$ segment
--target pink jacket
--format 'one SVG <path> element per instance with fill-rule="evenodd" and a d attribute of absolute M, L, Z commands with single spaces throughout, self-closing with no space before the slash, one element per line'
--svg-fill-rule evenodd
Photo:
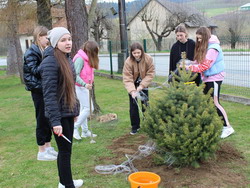
<path fill-rule="evenodd" d="M 82 58 L 82 59 L 84 62 L 83 68 L 82 69 L 80 75 L 81 78 L 84 82 L 90 84 L 88 83 L 92 84 L 94 80 L 94 68 L 91 68 L 89 64 L 89 59 L 86 53 L 81 49 L 80 49 L 74 57 L 73 60 L 74 63 L 77 58 Z M 76 83 L 74 83 L 78 86 L 82 86 L 80 84 Z"/>

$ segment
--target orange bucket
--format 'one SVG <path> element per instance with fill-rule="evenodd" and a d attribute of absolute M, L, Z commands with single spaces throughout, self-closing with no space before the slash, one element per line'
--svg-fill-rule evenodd
<path fill-rule="evenodd" d="M 161 180 L 160 176 L 156 174 L 151 172 L 142 171 L 140 172 L 136 172 L 129 175 L 128 179 L 131 185 L 131 188 L 158 188 L 158 184 L 159 184 Z"/>

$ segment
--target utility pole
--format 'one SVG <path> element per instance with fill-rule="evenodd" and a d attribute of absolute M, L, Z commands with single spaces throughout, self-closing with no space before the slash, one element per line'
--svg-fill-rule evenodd
<path fill-rule="evenodd" d="M 122 71 L 123 65 L 125 60 L 128 56 L 128 41 L 127 32 L 126 15 L 125 4 L 125 0 L 118 0 L 119 15 L 120 31 L 121 50 L 121 53 L 118 54 L 118 72 L 121 73 Z"/>

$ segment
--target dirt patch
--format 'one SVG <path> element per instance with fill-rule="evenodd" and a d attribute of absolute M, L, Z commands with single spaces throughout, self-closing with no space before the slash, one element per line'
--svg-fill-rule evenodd
<path fill-rule="evenodd" d="M 174 188 L 182 187 L 195 188 L 222 188 L 235 187 L 233 188 L 242 187 L 247 187 L 250 183 L 244 175 L 240 171 L 244 166 L 249 164 L 244 160 L 241 152 L 236 149 L 229 143 L 223 143 L 220 147 L 216 154 L 216 158 L 202 163 L 201 164 L 200 168 L 187 167 L 183 168 L 175 168 L 171 166 L 163 165 L 159 166 L 153 163 L 153 155 L 147 157 L 141 160 L 134 160 L 133 163 L 135 167 L 140 171 L 148 171 L 156 173 L 161 176 L 161 181 L 160 185 L 163 187 Z M 125 154 L 133 154 L 138 150 L 138 146 L 146 143 L 148 139 L 145 135 L 140 134 L 132 136 L 128 134 L 113 140 L 113 143 L 108 148 L 114 153 L 116 157 L 112 158 L 99 159 L 104 161 L 110 160 L 111 164 L 120 164 L 126 160 Z"/>

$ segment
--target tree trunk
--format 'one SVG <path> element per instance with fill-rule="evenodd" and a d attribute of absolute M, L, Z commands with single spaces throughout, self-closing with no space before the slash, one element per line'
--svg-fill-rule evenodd
<path fill-rule="evenodd" d="M 18 1 L 8 1 L 8 8 L 9 14 L 7 15 L 8 23 L 8 32 L 7 36 L 8 42 L 7 63 L 7 75 L 15 75 L 19 74 L 21 82 L 21 83 L 25 83 L 23 81 L 23 63 L 21 46 L 18 34 L 17 35 L 18 27 L 18 17 L 17 13 L 18 9 Z"/>
<path fill-rule="evenodd" d="M 95 11 L 97 6 L 97 0 L 92 0 L 91 3 L 90 10 L 89 8 L 88 21 L 88 28 L 90 29 L 93 23 L 95 15 Z"/>
<path fill-rule="evenodd" d="M 6 74 L 9 75 L 16 75 L 18 74 L 17 57 L 15 44 L 15 40 L 12 36 L 8 36 L 7 41 L 8 39 L 8 43 L 7 58 L 7 69 Z M 11 34 L 9 30 L 8 35 L 12 35 Z"/>
<path fill-rule="evenodd" d="M 51 5 L 50 0 L 36 0 L 37 2 L 37 17 L 38 23 L 39 25 L 47 27 L 48 29 L 52 29 L 52 22 L 51 9 Z"/>
<path fill-rule="evenodd" d="M 95 85 L 93 82 L 93 86 L 92 93 L 93 91 L 92 95 L 93 99 L 92 97 L 94 108 L 94 114 L 99 114 L 101 110 L 99 105 L 97 104 L 95 94 Z"/>
<path fill-rule="evenodd" d="M 157 46 L 157 51 L 161 51 L 162 49 L 162 41 L 163 37 L 159 36 L 158 35 Z"/>
<path fill-rule="evenodd" d="M 88 40 L 88 18 L 87 11 L 85 3 L 85 0 L 65 0 L 65 10 L 68 28 L 72 35 L 73 46 L 72 47 L 72 54 L 71 52 L 72 57 L 76 54 L 82 44 Z"/>

